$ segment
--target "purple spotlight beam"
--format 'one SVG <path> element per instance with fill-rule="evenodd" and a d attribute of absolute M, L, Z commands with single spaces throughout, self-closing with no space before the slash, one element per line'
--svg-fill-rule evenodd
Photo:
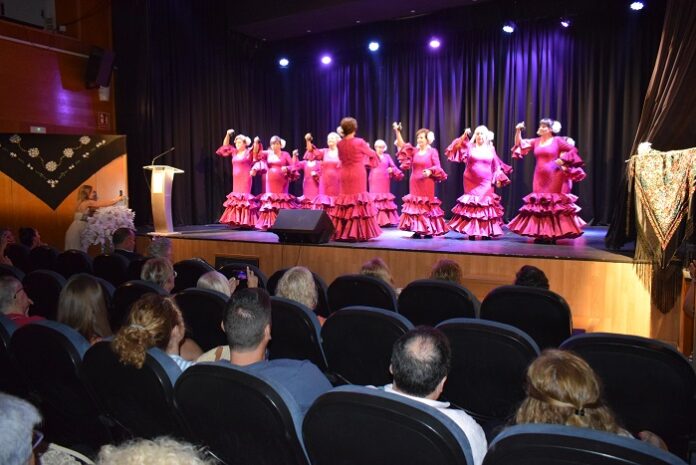
<path fill-rule="evenodd" d="M 439 48 L 441 45 L 441 43 L 439 39 L 437 38 L 432 38 L 429 42 L 429 44 L 430 48 L 435 49 Z"/>
<path fill-rule="evenodd" d="M 638 11 L 643 9 L 644 7 L 644 3 L 640 1 L 635 1 L 630 4 L 630 8 L 635 11 Z"/>
<path fill-rule="evenodd" d="M 332 61 L 332 60 L 331 56 L 327 55 L 323 55 L 321 58 L 321 63 L 325 65 L 329 65 Z"/>

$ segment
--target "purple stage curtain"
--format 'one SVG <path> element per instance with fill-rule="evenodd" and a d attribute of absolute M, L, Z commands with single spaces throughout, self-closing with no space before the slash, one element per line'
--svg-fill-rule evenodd
<path fill-rule="evenodd" d="M 609 221 L 626 155 L 630 152 L 660 39 L 664 3 L 656 0 L 644 14 L 632 14 L 623 3 L 592 0 L 539 0 L 524 2 L 524 11 L 511 0 L 497 0 L 421 18 L 370 25 L 355 29 L 268 44 L 232 32 L 240 13 L 230 1 L 183 2 L 172 0 L 121 0 L 112 4 L 117 67 L 116 91 L 118 131 L 128 134 L 130 197 L 140 222 L 150 221 L 147 187 L 138 167 L 173 144 L 177 149 L 166 162 L 185 170 L 173 193 L 173 216 L 176 224 L 210 223 L 219 217 L 226 194 L 231 190 L 230 161 L 213 155 L 228 127 L 266 142 L 275 133 L 288 140 L 288 148 L 304 148 L 303 134 L 312 132 L 320 146 L 344 115 L 355 116 L 359 122 L 358 135 L 371 142 L 384 138 L 393 154 L 391 121 L 403 121 L 405 138 L 413 139 L 419 126 L 432 129 L 449 180 L 437 187 L 447 215 L 462 192 L 463 166 L 445 161 L 444 148 L 467 127 L 484 124 L 496 133 L 495 146 L 501 158 L 509 164 L 515 124 L 525 119 L 531 138 L 541 117 L 560 119 L 564 127 L 561 134 L 573 137 L 586 164 L 587 179 L 574 187 L 585 220 L 601 224 Z M 532 187 L 533 157 L 513 162 L 512 186 L 500 190 L 508 219 L 513 216 Z M 508 37 L 499 31 L 502 13 L 521 16 L 516 33 Z M 442 31 L 443 47 L 433 54 L 426 49 L 427 36 L 435 31 Z M 577 9 L 572 28 L 561 30 L 556 19 L 567 9 Z M 334 47 L 334 63 L 325 69 L 317 64 L 318 52 Z M 369 55 L 364 46 L 376 34 L 384 44 L 377 55 Z M 276 64 L 281 51 L 292 59 L 289 69 L 279 69 Z M 408 182 L 392 184 L 396 197 L 407 194 Z M 299 193 L 300 181 L 290 188 Z"/>

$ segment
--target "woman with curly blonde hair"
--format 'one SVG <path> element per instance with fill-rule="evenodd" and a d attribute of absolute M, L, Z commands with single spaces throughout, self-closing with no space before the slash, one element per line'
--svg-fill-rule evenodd
<path fill-rule="evenodd" d="M 181 347 L 184 343 L 185 327 L 181 313 L 173 298 L 152 294 L 146 294 L 133 304 L 126 323 L 117 333 L 112 343 L 113 350 L 117 355 L 121 363 L 141 369 L 145 361 L 147 350 L 156 347 L 166 352 L 183 371 L 194 363 L 181 356 Z M 194 359 L 202 352 L 198 347 L 199 354 L 194 357 L 189 357 Z"/>
<path fill-rule="evenodd" d="M 623 436 L 632 437 L 631 433 L 621 427 L 610 408 L 602 398 L 602 389 L 600 379 L 585 360 L 570 352 L 556 349 L 546 349 L 528 368 L 526 378 L 526 388 L 527 396 L 518 409 L 514 420 L 516 424 L 535 423 L 557 424 L 578 427 L 583 427 L 613 433 Z M 641 440 L 666 450 L 666 446 L 660 437 L 648 431 L 642 431 L 638 435 Z"/>
<path fill-rule="evenodd" d="M 276 296 L 292 300 L 301 304 L 314 311 L 318 301 L 318 293 L 312 272 L 305 267 L 299 266 L 290 268 L 286 271 L 278 282 L 275 293 Z M 318 315 L 319 322 L 323 325 L 325 318 Z"/>
<path fill-rule="evenodd" d="M 179 441 L 166 437 L 161 437 L 153 439 L 135 439 L 121 444 L 117 446 L 107 445 L 102 448 L 98 456 L 97 465 L 143 464 L 154 465 L 212 465 L 218 462 L 207 458 L 202 450 L 191 444 Z"/>

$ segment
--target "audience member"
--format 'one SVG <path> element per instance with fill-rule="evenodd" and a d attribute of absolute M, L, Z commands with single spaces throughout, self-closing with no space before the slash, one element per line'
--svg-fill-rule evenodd
<path fill-rule="evenodd" d="M 385 282 L 394 289 L 398 296 L 401 290 L 402 289 L 396 288 L 392 274 L 389 267 L 383 259 L 376 257 L 364 263 L 360 270 L 360 274 L 380 279 Z"/>
<path fill-rule="evenodd" d="M 28 311 L 33 302 L 27 294 L 21 282 L 12 276 L 7 275 L 0 277 L 0 311 L 8 318 L 14 322 L 16 326 L 20 327 L 31 322 L 44 320 L 42 316 L 28 316 Z"/>
<path fill-rule="evenodd" d="M 10 244 L 14 243 L 14 237 L 11 230 L 2 228 L 4 229 L 0 229 L 0 264 L 8 265 L 13 266 L 12 260 L 5 255 L 6 247 Z"/>
<path fill-rule="evenodd" d="M 141 279 L 155 284 L 159 286 L 167 292 L 171 292 L 175 285 L 176 273 L 171 262 L 165 258 L 153 258 L 146 261 L 141 271 Z"/>
<path fill-rule="evenodd" d="M 0 393 L 0 465 L 33 465 L 37 462 L 34 453 L 33 429 L 41 422 L 41 417 L 37 409 L 31 404 L 25 400 L 2 393 Z"/>
<path fill-rule="evenodd" d="M 460 266 L 455 261 L 448 259 L 442 259 L 435 263 L 431 271 L 430 279 L 449 281 L 462 286 L 462 271 Z"/>
<path fill-rule="evenodd" d="M 584 427 L 609 432 L 628 437 L 633 436 L 620 426 L 611 410 L 601 397 L 601 383 L 599 378 L 588 364 L 581 358 L 571 352 L 554 349 L 547 349 L 528 367 L 526 378 L 526 388 L 527 396 L 518 409 L 514 420 L 516 424 L 537 423 L 558 424 L 579 427 Z M 665 443 L 655 433 L 643 431 L 638 434 L 640 439 L 650 444 L 667 450 Z"/>
<path fill-rule="evenodd" d="M 146 294 L 133 304 L 125 325 L 121 328 L 113 339 L 112 346 L 121 363 L 141 368 L 145 361 L 147 350 L 153 347 L 158 347 L 167 353 L 176 363 L 183 370 L 194 364 L 193 360 L 202 353 L 199 347 L 195 356 L 182 357 L 182 347 L 185 342 L 185 325 L 180 311 L 172 298 L 153 294 Z M 188 341 L 188 344 L 195 345 L 194 341 Z"/>
<path fill-rule="evenodd" d="M 152 239 L 148 247 L 148 256 L 153 257 L 165 258 L 173 262 L 172 252 L 173 252 L 172 246 L 172 242 L 169 238 L 161 236 L 156 236 L 152 238 Z"/>
<path fill-rule="evenodd" d="M 92 344 L 112 335 L 111 329 L 109 325 L 105 296 L 100 282 L 92 276 L 87 274 L 78 274 L 71 277 L 61 291 L 59 298 L 57 312 L 57 321 L 72 327 L 81 334 Z"/>
<path fill-rule="evenodd" d="M 191 444 L 179 441 L 166 437 L 160 437 L 153 439 L 136 439 L 125 442 L 117 446 L 106 445 L 100 450 L 96 465 L 215 465 L 215 461 L 207 458 L 202 450 Z"/>
<path fill-rule="evenodd" d="M 239 285 L 240 279 L 234 276 L 228 279 L 226 276 L 219 272 L 214 270 L 205 273 L 198 279 L 196 287 L 206 289 L 214 290 L 223 293 L 229 297 L 233 294 Z M 246 275 L 247 277 L 247 288 L 254 288 L 258 287 L 258 278 L 251 269 L 247 267 Z"/>
<path fill-rule="evenodd" d="M 216 360 L 228 358 L 230 363 L 248 372 L 271 380 L 283 385 L 296 401 L 303 414 L 307 411 L 317 397 L 332 388 L 328 380 L 315 365 L 308 361 L 284 359 L 266 360 L 266 349 L 271 336 L 271 308 L 270 297 L 264 289 L 240 289 L 233 295 L 228 303 L 223 324 L 228 342 L 227 350 L 213 349 L 198 360 Z"/>
<path fill-rule="evenodd" d="M 123 256 L 130 261 L 141 258 L 143 256 L 135 252 L 135 247 L 136 243 L 135 238 L 135 231 L 129 228 L 119 228 L 115 230 L 112 236 L 112 241 L 115 253 Z"/>
<path fill-rule="evenodd" d="M 40 246 L 44 245 L 41 241 L 40 235 L 37 229 L 28 227 L 23 227 L 19 229 L 19 239 L 20 243 L 30 249 L 30 250 Z"/>
<path fill-rule="evenodd" d="M 542 270 L 532 265 L 523 265 L 516 274 L 514 285 L 542 288 L 543 289 L 549 289 L 549 284 L 548 279 Z"/>
<path fill-rule="evenodd" d="M 451 364 L 451 350 L 449 340 L 442 332 L 434 328 L 420 326 L 401 336 L 394 344 L 391 359 L 390 369 L 394 383 L 384 386 L 385 391 L 406 397 L 436 408 L 450 418 L 462 429 L 468 440 L 471 447 L 474 464 L 481 465 L 487 449 L 487 441 L 483 429 L 472 417 L 462 410 L 450 408 L 450 403 L 436 400 L 441 396 Z"/>
<path fill-rule="evenodd" d="M 299 266 L 290 268 L 286 271 L 278 282 L 275 294 L 277 296 L 295 301 L 314 311 L 317 305 L 318 299 L 317 287 L 312 273 L 309 269 Z M 316 315 L 321 325 L 325 322 L 326 318 Z"/>

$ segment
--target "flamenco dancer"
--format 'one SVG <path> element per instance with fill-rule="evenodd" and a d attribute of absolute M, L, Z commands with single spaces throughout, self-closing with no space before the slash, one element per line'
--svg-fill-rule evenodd
<path fill-rule="evenodd" d="M 302 160 L 296 163 L 296 170 L 303 173 L 303 195 L 297 198 L 299 208 L 304 209 L 321 209 L 314 203 L 319 193 L 319 182 L 321 174 L 321 166 L 322 162 L 314 159 L 314 152 L 306 152 Z M 297 158 L 298 150 L 293 150 L 293 159 Z"/>
<path fill-rule="evenodd" d="M 464 194 L 457 199 L 457 203 L 452 210 L 453 216 L 447 224 L 450 228 L 460 233 L 468 235 L 470 240 L 475 240 L 478 236 L 482 239 L 489 239 L 503 234 L 502 230 L 504 210 L 500 202 L 500 196 L 495 193 L 495 187 L 501 187 L 510 183 L 507 175 L 512 171 L 511 167 L 503 163 L 498 156 L 492 143 L 493 133 L 485 126 L 481 125 L 474 130 L 473 141 L 470 141 L 471 131 L 468 127 L 461 136 L 453 141 L 445 152 L 450 161 L 467 164 L 463 175 L 464 187 Z"/>
<path fill-rule="evenodd" d="M 339 156 L 337 145 L 341 138 L 339 134 L 335 132 L 330 132 L 327 137 L 327 148 L 320 149 L 313 145 L 313 138 L 310 132 L 305 135 L 306 146 L 305 159 L 310 158 L 321 162 L 321 169 L 319 179 L 319 194 L 315 197 L 314 204 L 314 209 L 324 209 L 330 217 L 335 204 L 336 198 L 339 194 L 340 188 L 341 162 Z"/>
<path fill-rule="evenodd" d="M 394 201 L 395 197 L 390 191 L 390 180 L 393 179 L 399 181 L 404 178 L 404 174 L 395 164 L 392 158 L 386 151 L 387 145 L 383 140 L 379 139 L 373 144 L 375 149 L 379 163 L 377 166 L 371 169 L 368 178 L 369 191 L 372 196 L 375 207 L 377 210 L 377 221 L 380 227 L 393 226 L 397 226 L 399 218 L 397 211 L 397 206 Z"/>
<path fill-rule="evenodd" d="M 561 123 L 545 118 L 540 121 L 537 132 L 538 138 L 524 139 L 520 135 L 524 127 L 523 121 L 516 126 L 515 145 L 512 150 L 514 158 L 521 158 L 531 151 L 535 152 L 536 162 L 533 183 L 533 192 L 523 198 L 524 204 L 520 209 L 518 215 L 509 222 L 508 228 L 518 234 L 535 238 L 536 243 L 554 244 L 558 239 L 575 238 L 583 234 L 582 228 L 586 223 L 578 215 L 580 209 L 575 203 L 578 197 L 570 193 L 570 183 L 580 181 L 585 178 L 585 173 L 582 169 L 583 163 L 575 146 L 568 143 L 564 138 L 555 136 L 561 129 Z"/>
<path fill-rule="evenodd" d="M 295 197 L 288 193 L 289 182 L 299 177 L 295 164 L 296 160 L 292 159 L 288 153 L 282 150 L 285 146 L 285 140 L 275 135 L 270 138 L 270 150 L 263 150 L 259 138 L 255 137 L 252 151 L 257 161 L 252 168 L 251 176 L 261 173 L 266 174 L 265 192 L 258 196 L 259 210 L 256 226 L 259 229 L 267 229 L 273 225 L 280 209 L 293 209 L 298 207 Z"/>
<path fill-rule="evenodd" d="M 341 163 L 340 192 L 335 201 L 335 205 L 330 214 L 335 227 L 333 240 L 355 242 L 366 241 L 381 234 L 381 230 L 376 219 L 376 211 L 370 194 L 366 191 L 367 177 L 366 165 L 373 167 L 377 165 L 377 155 L 367 144 L 364 140 L 355 136 L 357 128 L 357 121 L 351 117 L 346 117 L 341 120 L 340 128 L 343 133 L 343 138 L 337 145 L 339 159 Z"/>
<path fill-rule="evenodd" d="M 221 147 L 217 149 L 216 154 L 223 157 L 231 157 L 233 181 L 232 189 L 223 205 L 226 208 L 218 222 L 241 228 L 254 228 L 258 218 L 258 205 L 255 197 L 251 195 L 252 179 L 250 175 L 254 162 L 252 154 L 248 147 L 251 143 L 250 138 L 242 134 L 237 135 L 234 139 L 234 146 L 230 145 L 230 139 L 235 130 L 229 129 L 226 134 Z"/>
<path fill-rule="evenodd" d="M 429 145 L 434 141 L 434 134 L 426 128 L 419 129 L 416 133 L 417 148 L 405 142 L 401 133 L 401 124 L 394 122 L 393 127 L 396 137 L 396 144 L 399 150 L 397 156 L 403 170 L 411 170 L 409 186 L 409 194 L 403 197 L 402 211 L 398 227 L 402 230 L 414 232 L 412 238 L 431 238 L 436 235 L 443 235 L 449 230 L 443 217 L 444 213 L 440 206 L 441 202 L 435 195 L 435 183 L 447 180 L 447 175 L 441 167 L 438 151 Z"/>

